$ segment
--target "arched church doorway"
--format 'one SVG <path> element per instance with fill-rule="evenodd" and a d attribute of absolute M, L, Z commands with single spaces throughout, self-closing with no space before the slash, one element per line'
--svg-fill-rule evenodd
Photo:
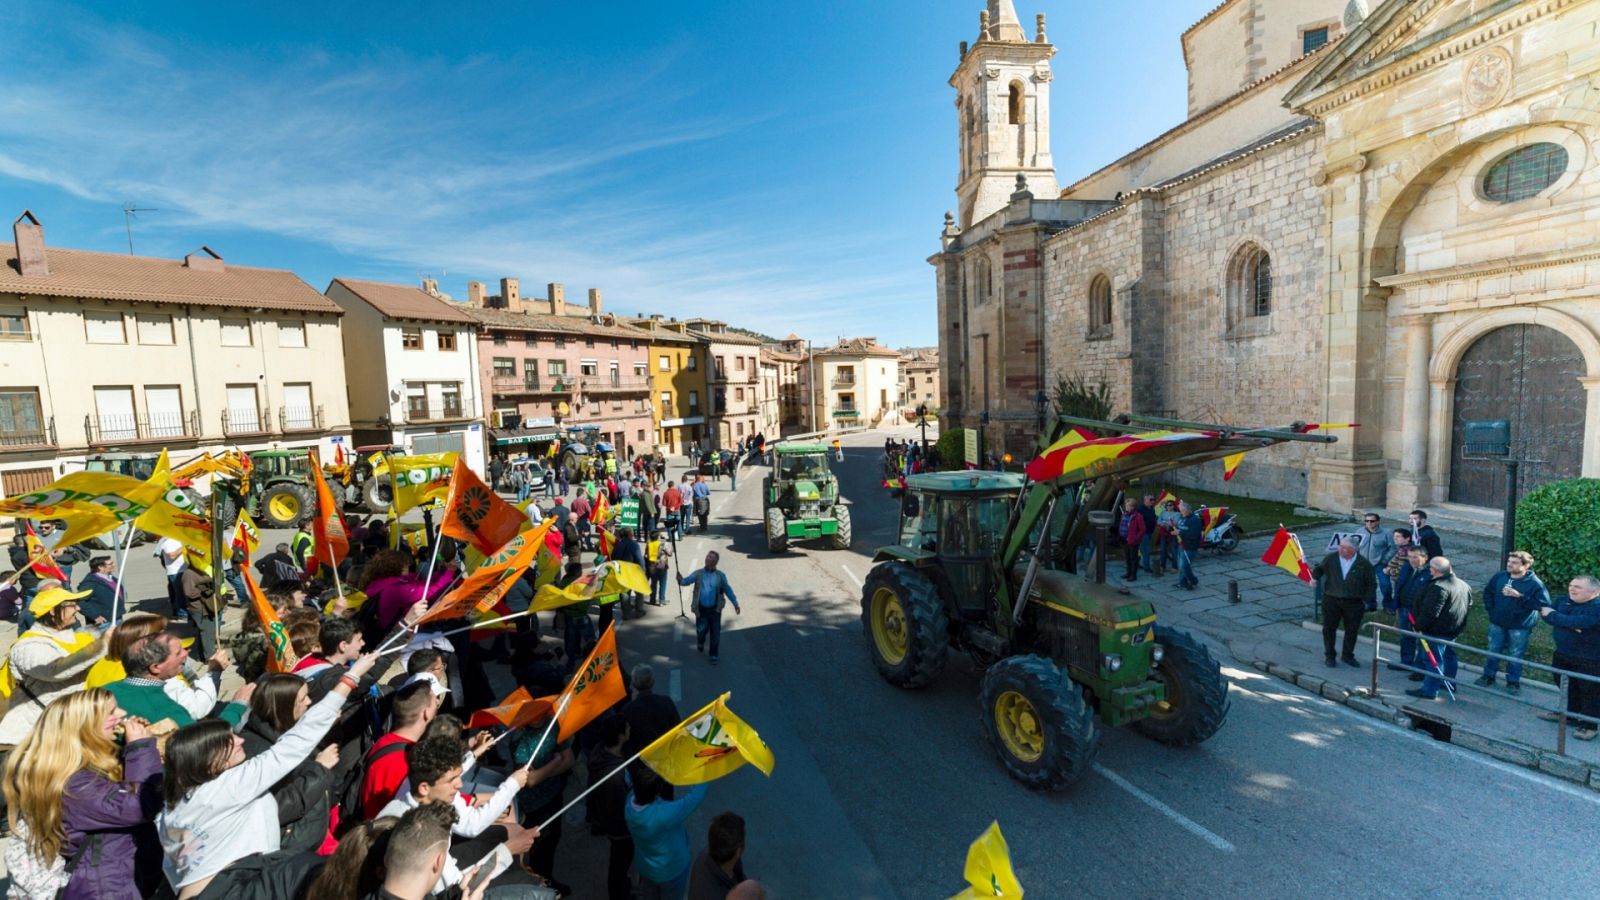
<path fill-rule="evenodd" d="M 1467 420 L 1509 420 L 1513 457 L 1541 462 L 1522 466 L 1521 485 L 1523 492 L 1542 483 L 1580 475 L 1585 415 L 1585 391 L 1578 379 L 1586 373 L 1579 346 L 1553 328 L 1529 324 L 1513 324 L 1486 333 L 1470 346 L 1458 364 L 1455 389 L 1449 495 L 1452 502 L 1487 507 L 1501 507 L 1505 498 L 1505 467 L 1499 462 L 1463 457 L 1464 425 Z"/>

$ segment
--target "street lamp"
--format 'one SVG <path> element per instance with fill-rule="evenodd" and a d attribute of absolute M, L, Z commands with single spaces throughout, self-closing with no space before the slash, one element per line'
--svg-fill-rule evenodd
<path fill-rule="evenodd" d="M 926 403 L 918 405 L 915 411 L 919 419 L 919 425 L 921 432 L 921 455 L 924 460 L 927 456 L 928 444 L 926 436 L 927 419 L 926 419 L 928 411 Z"/>
<path fill-rule="evenodd" d="M 986 431 L 990 421 L 990 415 L 989 411 L 986 407 L 980 414 L 980 421 L 978 455 L 977 468 L 982 469 L 987 459 L 986 452 Z"/>
<path fill-rule="evenodd" d="M 1036 394 L 1035 401 L 1038 417 L 1038 427 L 1041 434 L 1045 429 L 1045 420 L 1049 399 L 1044 390 L 1039 390 Z"/>

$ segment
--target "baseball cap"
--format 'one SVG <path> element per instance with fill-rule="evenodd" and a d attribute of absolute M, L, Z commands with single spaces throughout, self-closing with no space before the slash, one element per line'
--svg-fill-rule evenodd
<path fill-rule="evenodd" d="M 424 672 L 412 675 L 403 683 L 402 688 L 421 681 L 428 682 L 435 697 L 441 698 L 449 693 L 449 687 L 443 684 L 431 673 Z"/>
<path fill-rule="evenodd" d="M 40 592 L 31 599 L 28 606 L 29 612 L 36 617 L 45 615 L 64 603 L 74 601 L 89 596 L 92 591 L 73 592 L 61 587 L 55 587 Z"/>

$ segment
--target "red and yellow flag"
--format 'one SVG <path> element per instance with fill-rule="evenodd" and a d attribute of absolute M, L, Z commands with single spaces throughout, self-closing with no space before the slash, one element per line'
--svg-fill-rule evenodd
<path fill-rule="evenodd" d="M 244 567 L 241 571 L 246 584 L 249 601 L 265 638 L 268 653 L 266 671 L 271 672 L 290 672 L 299 660 L 292 647 L 287 630 L 255 581 L 248 567 Z"/>
<path fill-rule="evenodd" d="M 260 539 L 258 530 L 247 512 L 240 509 L 231 541 L 231 547 L 243 553 L 243 564 L 248 566 L 254 551 L 259 547 Z"/>
<path fill-rule="evenodd" d="M 519 687 L 495 706 L 474 712 L 468 722 L 468 728 L 482 728 L 501 726 L 511 729 L 521 728 L 549 715 L 554 706 L 554 697 L 533 698 L 526 687 Z"/>
<path fill-rule="evenodd" d="M 600 638 L 590 655 L 576 671 L 564 694 L 569 696 L 565 710 L 558 716 L 560 740 L 570 738 L 590 722 L 627 697 L 623 682 L 613 623 Z"/>
<path fill-rule="evenodd" d="M 1223 458 L 1224 468 L 1224 480 L 1229 481 L 1237 471 L 1245 456 L 1245 452 L 1240 452 Z"/>
<path fill-rule="evenodd" d="M 1265 563 L 1282 569 L 1309 585 L 1313 580 L 1311 571 L 1305 560 L 1305 554 L 1297 536 L 1281 526 L 1261 559 Z"/>
<path fill-rule="evenodd" d="M 1331 429 L 1356 428 L 1360 427 L 1358 423 L 1305 423 L 1297 430 L 1303 434 L 1318 430 Z"/>
<path fill-rule="evenodd" d="M 469 542 L 478 551 L 486 555 L 493 553 L 517 535 L 528 522 L 526 515 L 498 496 L 458 457 L 455 462 L 441 528 L 443 534 Z"/>
<path fill-rule="evenodd" d="M 56 579 L 70 590 L 72 586 L 69 577 L 55 562 L 51 552 L 40 540 L 31 520 L 23 519 L 26 547 L 28 556 L 31 561 L 32 569 L 41 579 Z"/>
<path fill-rule="evenodd" d="M 1227 516 L 1229 511 L 1227 507 L 1209 508 L 1197 509 L 1202 521 L 1202 533 L 1207 533 L 1220 524 Z"/>
<path fill-rule="evenodd" d="M 349 553 L 348 531 L 339 507 L 324 477 L 317 452 L 312 449 L 309 454 L 311 472 L 314 482 L 316 505 L 313 523 L 314 553 L 307 561 L 307 574 L 314 576 L 322 563 L 336 568 Z"/>
<path fill-rule="evenodd" d="M 615 547 L 616 539 L 612 532 L 608 529 L 602 526 L 597 526 L 598 531 L 597 538 L 597 545 L 598 553 L 605 558 L 609 559 Z"/>
<path fill-rule="evenodd" d="M 1094 476 L 1096 466 L 1107 461 L 1138 454 L 1154 448 L 1177 442 L 1215 438 L 1215 433 L 1193 432 L 1152 432 L 1103 438 L 1093 438 L 1079 429 L 1075 429 L 1052 445 L 1027 465 L 1025 471 L 1030 479 L 1041 482 L 1080 472 L 1090 476 Z"/>
<path fill-rule="evenodd" d="M 725 693 L 648 746 L 640 753 L 640 758 L 663 778 L 674 785 L 691 785 L 705 783 L 722 777 L 749 763 L 769 776 L 774 766 L 773 753 L 752 728 L 727 708 L 729 693 Z"/>
<path fill-rule="evenodd" d="M 591 513 L 591 522 L 597 526 L 602 525 L 611 518 L 612 512 L 607 497 L 607 493 L 603 490 L 599 490 L 594 501 Z"/>
<path fill-rule="evenodd" d="M 1164 490 L 1157 500 L 1156 504 L 1157 508 L 1162 507 L 1165 503 L 1170 502 L 1174 503 L 1175 505 L 1179 502 L 1179 498 L 1168 490 Z"/>

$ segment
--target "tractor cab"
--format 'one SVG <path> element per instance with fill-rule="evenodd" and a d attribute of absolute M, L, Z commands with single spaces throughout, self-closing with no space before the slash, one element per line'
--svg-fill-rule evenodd
<path fill-rule="evenodd" d="M 910 476 L 902 501 L 898 545 L 880 550 L 876 560 L 900 558 L 926 565 L 938 565 L 943 571 L 953 603 L 965 614 L 981 615 L 996 586 L 994 560 L 1024 481 L 1020 474 L 978 471 L 952 471 Z"/>

